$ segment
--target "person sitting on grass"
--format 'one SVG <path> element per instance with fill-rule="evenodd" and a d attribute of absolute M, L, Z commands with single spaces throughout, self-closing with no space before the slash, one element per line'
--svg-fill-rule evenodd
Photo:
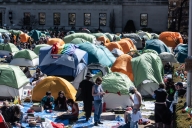
<path fill-rule="evenodd" d="M 68 112 L 58 117 L 60 119 L 66 119 L 73 120 L 77 120 L 79 115 L 79 108 L 77 103 L 75 103 L 73 99 L 69 99 L 68 98 L 67 103 L 71 108 L 71 111 L 68 110 Z"/>
<path fill-rule="evenodd" d="M 51 92 L 50 91 L 46 92 L 46 97 L 45 95 L 41 101 L 41 104 L 44 108 L 45 110 L 50 109 L 52 109 L 53 108 L 54 98 L 51 94 Z"/>

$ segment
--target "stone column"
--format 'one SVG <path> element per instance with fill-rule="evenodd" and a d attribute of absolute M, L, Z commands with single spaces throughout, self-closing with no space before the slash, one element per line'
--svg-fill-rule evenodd
<path fill-rule="evenodd" d="M 192 41 L 192 0 L 189 0 L 189 25 L 188 29 L 189 27 L 188 38 L 188 56 L 192 56 L 192 43 L 191 45 Z M 192 105 L 192 97 L 191 99 L 192 95 L 192 91 L 191 89 L 192 83 L 192 70 L 189 70 L 187 76 L 187 105 L 190 106 Z"/>

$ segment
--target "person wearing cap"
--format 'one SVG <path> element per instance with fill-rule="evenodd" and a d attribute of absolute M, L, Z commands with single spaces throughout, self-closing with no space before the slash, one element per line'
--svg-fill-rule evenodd
<path fill-rule="evenodd" d="M 87 73 L 85 77 L 86 77 L 86 79 L 82 81 L 81 82 L 79 86 L 80 91 L 81 89 L 81 95 L 83 100 L 84 106 L 84 108 L 86 119 L 87 122 L 91 116 L 92 108 L 92 103 L 93 99 L 92 92 L 92 88 L 94 84 L 94 83 L 90 81 L 92 77 L 92 74 L 91 73 Z"/>
<path fill-rule="evenodd" d="M 46 91 L 46 96 L 43 97 L 41 101 L 41 105 L 43 106 L 45 110 L 50 109 L 54 108 L 53 107 L 54 100 L 53 96 L 52 96 L 50 91 L 48 91 L 47 93 Z"/>
<path fill-rule="evenodd" d="M 129 88 L 129 93 L 134 94 L 134 95 L 133 99 L 131 95 L 130 98 L 134 104 L 133 109 L 137 110 L 136 111 L 140 110 L 140 109 L 142 102 L 142 97 L 140 93 L 138 92 L 136 88 L 132 86 L 132 87 Z"/>

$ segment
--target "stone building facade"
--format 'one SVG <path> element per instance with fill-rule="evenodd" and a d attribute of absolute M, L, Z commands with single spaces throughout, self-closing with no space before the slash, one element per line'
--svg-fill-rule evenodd
<path fill-rule="evenodd" d="M 156 32 L 159 32 L 167 30 L 168 6 L 168 0 L 0 0 L 0 26 L 8 26 L 11 28 L 21 28 L 21 24 L 19 27 L 19 22 L 21 23 L 21 20 L 23 20 L 22 23 L 29 25 L 32 19 L 28 20 L 33 15 L 38 22 L 34 27 L 39 28 L 46 29 L 51 27 L 54 28 L 55 26 L 59 28 L 63 28 L 67 30 L 71 29 L 71 27 L 75 27 L 77 29 L 83 27 L 90 29 L 97 29 L 99 26 L 103 31 L 110 32 L 110 15 L 114 10 L 115 22 L 115 32 L 122 32 L 128 20 L 133 20 L 134 23 L 137 30 L 139 30 L 144 27 L 151 28 Z M 144 21 L 141 22 L 142 17 Z"/>

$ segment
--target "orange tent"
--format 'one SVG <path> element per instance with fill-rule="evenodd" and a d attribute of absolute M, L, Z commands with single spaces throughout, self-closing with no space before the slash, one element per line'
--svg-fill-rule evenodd
<path fill-rule="evenodd" d="M 56 43 L 59 43 L 61 47 L 64 43 L 65 44 L 63 40 L 59 38 L 49 38 L 47 42 L 48 45 L 52 45 Z"/>
<path fill-rule="evenodd" d="M 105 43 L 105 46 L 111 51 L 115 48 L 119 49 L 123 51 L 123 48 L 116 42 L 111 42 L 109 43 Z"/>
<path fill-rule="evenodd" d="M 137 50 L 134 44 L 131 39 L 127 38 L 123 38 L 125 39 L 120 39 L 122 40 L 118 41 L 118 43 L 122 48 L 124 53 L 126 54 L 131 51 L 133 50 Z"/>
<path fill-rule="evenodd" d="M 110 43 L 110 40 L 107 38 L 103 36 L 101 36 L 97 38 L 98 41 L 102 41 L 105 45 L 105 43 Z"/>
<path fill-rule="evenodd" d="M 21 42 L 24 43 L 28 42 L 28 41 L 31 37 L 25 33 L 23 33 L 19 35 L 20 39 Z"/>
<path fill-rule="evenodd" d="M 116 60 L 111 68 L 111 71 L 114 72 L 119 72 L 125 74 L 129 77 L 131 81 L 134 81 L 134 78 L 132 70 L 131 61 L 132 57 L 131 56 L 127 54 L 122 54 L 124 55 L 119 56 Z"/>
<path fill-rule="evenodd" d="M 163 32 L 159 35 L 159 39 L 165 43 L 168 47 L 173 47 L 173 48 L 177 46 L 178 44 L 182 44 L 183 42 L 183 40 L 181 34 L 177 32 L 170 32 L 166 31 L 168 32 Z"/>

